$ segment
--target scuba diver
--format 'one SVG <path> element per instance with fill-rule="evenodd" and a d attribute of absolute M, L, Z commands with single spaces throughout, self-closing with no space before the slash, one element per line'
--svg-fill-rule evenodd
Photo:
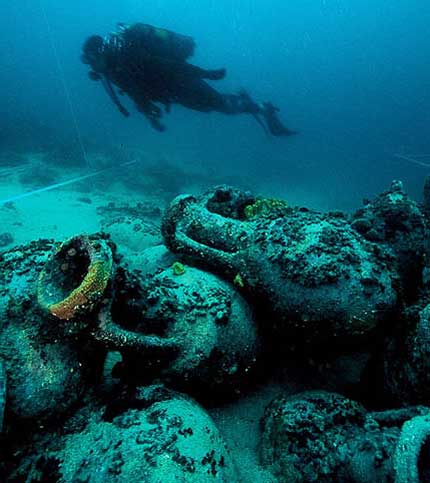
<path fill-rule="evenodd" d="M 104 38 L 97 35 L 90 36 L 83 45 L 82 62 L 92 67 L 89 75 L 92 80 L 101 82 L 112 101 L 123 115 L 128 117 L 129 113 L 120 101 L 113 85 L 118 88 L 120 94 L 127 94 L 134 102 L 138 110 L 146 116 L 152 127 L 159 131 L 164 131 L 165 127 L 162 123 L 163 110 L 159 105 L 164 106 L 164 111 L 168 113 L 172 104 L 176 103 L 191 109 L 202 112 L 214 111 L 227 114 L 240 114 L 244 113 L 252 115 L 265 131 L 275 136 L 285 136 L 296 134 L 282 124 L 277 114 L 280 110 L 270 102 L 256 104 L 244 90 L 237 94 L 222 94 L 209 85 L 206 80 L 216 81 L 225 78 L 226 69 L 207 70 L 186 62 L 194 53 L 195 43 L 192 38 L 146 24 L 138 23 L 127 25 L 120 23 L 117 30 Z"/>

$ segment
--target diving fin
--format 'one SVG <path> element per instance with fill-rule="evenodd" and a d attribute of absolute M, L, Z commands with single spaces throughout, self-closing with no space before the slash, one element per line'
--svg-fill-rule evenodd
<path fill-rule="evenodd" d="M 285 136 L 290 136 L 298 133 L 289 129 L 282 123 L 278 116 L 279 108 L 275 106 L 269 102 L 265 102 L 267 103 L 263 103 L 263 110 L 261 114 L 263 115 L 270 133 L 274 136 L 278 137 Z"/>

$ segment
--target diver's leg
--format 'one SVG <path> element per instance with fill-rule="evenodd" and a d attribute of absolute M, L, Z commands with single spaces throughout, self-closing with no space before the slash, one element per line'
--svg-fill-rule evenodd
<path fill-rule="evenodd" d="M 220 69 L 216 69 L 204 70 L 204 74 L 203 78 L 205 79 L 212 80 L 220 80 L 225 78 L 226 74 L 226 69 L 224 68 L 218 68 Z"/>
<path fill-rule="evenodd" d="M 237 95 L 223 94 L 219 92 L 204 81 L 200 79 L 192 79 L 185 82 L 179 83 L 175 90 L 174 101 L 186 107 L 203 112 L 209 112 L 214 111 L 226 114 L 241 114 L 245 113 L 252 114 L 256 114 L 263 113 L 263 108 L 244 93 Z"/>
<path fill-rule="evenodd" d="M 228 94 L 222 94 L 200 79 L 194 80 L 180 84 L 179 90 L 177 90 L 174 101 L 181 104 L 186 107 L 203 112 L 209 112 L 214 111 L 230 115 L 239 114 L 251 114 L 267 133 L 268 132 L 274 136 L 288 136 L 296 133 L 288 129 L 280 120 L 278 114 L 279 109 L 274 106 L 270 103 L 259 104 L 252 99 L 246 91 L 241 91 L 238 95 Z"/>
<path fill-rule="evenodd" d="M 198 66 L 192 64 L 186 63 L 176 63 L 176 70 L 178 71 L 180 70 L 182 75 L 187 78 L 193 78 L 213 80 L 219 80 L 223 79 L 226 75 L 226 68 L 212 69 L 204 69 Z"/>
<path fill-rule="evenodd" d="M 233 111 L 246 112 L 252 114 L 260 125 L 267 131 L 274 136 L 278 137 L 294 135 L 296 132 L 289 129 L 283 124 L 279 118 L 278 114 L 280 110 L 275 106 L 269 102 L 258 104 L 252 100 L 252 99 L 246 91 L 242 90 L 239 96 L 229 96 L 230 99 L 226 101 L 230 103 Z"/>
<path fill-rule="evenodd" d="M 222 111 L 228 114 L 237 114 L 246 113 L 256 115 L 263 114 L 264 110 L 262 105 L 253 100 L 246 91 L 242 90 L 237 95 L 227 94 L 223 95 L 225 107 L 225 111 Z"/>

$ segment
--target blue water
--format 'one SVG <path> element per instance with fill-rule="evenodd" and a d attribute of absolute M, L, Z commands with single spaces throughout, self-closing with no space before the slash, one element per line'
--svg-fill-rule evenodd
<path fill-rule="evenodd" d="M 16 141 L 40 143 L 45 128 L 54 127 L 62 136 L 77 141 L 75 128 L 64 88 L 65 82 L 83 139 L 120 146 L 136 146 L 173 161 L 183 159 L 201 164 L 220 173 L 244 173 L 266 182 L 268 189 L 286 196 L 298 190 L 309 195 L 309 201 L 320 198 L 328 205 L 348 208 L 358 205 L 363 197 L 371 196 L 384 189 L 394 177 L 403 180 L 410 194 L 420 199 L 423 180 L 429 169 L 392 156 L 397 153 L 430 155 L 430 29 L 430 3 L 419 0 L 273 0 L 266 2 L 255 0 L 173 0 L 144 2 L 135 0 L 78 0 L 71 2 L 56 0 L 3 1 L 0 37 L 1 59 L 2 125 L 8 127 L 6 139 L 0 137 L 1 144 Z M 258 100 L 271 100 L 281 107 L 283 119 L 301 134 L 289 139 L 269 139 L 250 117 L 198 113 L 176 106 L 166 120 L 168 131 L 161 134 L 151 130 L 145 119 L 128 103 L 133 116 L 126 120 L 117 112 L 100 86 L 87 78 L 87 68 L 79 60 L 81 46 L 86 37 L 94 33 L 105 34 L 114 28 L 117 21 L 150 23 L 193 36 L 198 44 L 193 63 L 210 68 L 227 67 L 227 78 L 216 84 L 221 90 L 235 92 L 243 86 Z M 60 66 L 54 60 L 57 49 Z"/>
<path fill-rule="evenodd" d="M 162 211 L 174 196 L 186 189 L 200 191 L 212 183 L 233 182 L 262 194 L 320 210 L 337 209 L 351 211 L 390 186 L 392 179 L 402 180 L 409 195 L 420 201 L 425 177 L 430 174 L 430 0 L 3 0 L 1 4 L 0 53 L 0 254 L 4 288 L 0 286 L 0 335 L 8 334 L 0 347 L 0 421 L 5 411 L 6 439 L 0 422 L 0 478 L 33 451 L 33 440 L 19 441 L 22 428 L 30 435 L 37 428 L 35 455 L 61 420 L 42 422 L 20 420 L 21 390 L 24 409 L 39 406 L 36 398 L 28 397 L 49 382 L 41 394 L 42 405 L 51 389 L 73 401 L 75 387 L 58 383 L 54 357 L 58 357 L 59 374 L 88 364 L 90 341 L 72 362 L 81 322 L 68 326 L 44 317 L 34 297 L 42 259 L 51 242 L 22 246 L 41 237 L 63 241 L 71 236 L 102 231 L 108 233 L 123 258 L 115 277 L 127 279 L 123 272 L 136 268 L 142 284 L 150 280 L 150 270 L 162 270 L 172 262 L 163 250 L 159 224 Z M 268 137 L 251 116 L 195 112 L 176 105 L 164 119 L 167 132 L 155 132 L 129 100 L 121 98 L 132 116 L 124 119 L 99 84 L 88 79 L 88 67 L 80 61 L 82 43 L 92 34 L 107 35 L 119 23 L 145 22 L 194 37 L 198 48 L 191 62 L 205 68 L 227 68 L 227 78 L 212 85 L 227 94 L 244 88 L 258 101 L 271 101 L 280 107 L 283 121 L 299 134 L 286 138 Z M 358 353 L 337 360 L 329 365 L 318 364 L 318 378 L 301 370 L 302 360 L 291 370 L 279 357 L 284 381 L 272 383 L 271 360 L 266 380 L 247 397 L 245 390 L 235 404 L 209 409 L 231 448 L 244 482 L 269 483 L 273 481 L 257 456 L 261 441 L 259 424 L 264 408 L 275 395 L 317 384 L 326 371 L 328 386 L 356 386 L 369 350 L 382 345 L 382 336 L 394 337 L 397 326 L 409 335 L 406 341 L 396 342 L 407 353 L 415 317 L 416 307 L 406 311 L 410 320 L 399 313 L 375 331 L 375 347 L 357 346 Z M 114 296 L 123 302 L 112 305 L 119 316 L 121 304 L 133 299 L 125 314 L 124 326 L 166 332 L 167 318 L 156 329 L 154 320 L 128 320 L 127 315 L 137 310 L 141 290 L 130 277 L 132 291 L 126 296 L 110 282 L 105 301 Z M 108 372 L 119 354 L 110 354 L 105 367 L 106 387 L 81 397 L 86 410 L 65 424 L 66 431 L 77 430 L 105 398 L 112 382 Z M 61 444 L 53 438 L 52 448 L 30 466 L 37 478 L 25 473 L 26 481 L 38 481 L 43 471 L 54 474 L 58 470 L 51 449 Z M 224 305 L 231 312 L 226 292 L 202 278 L 198 283 L 212 295 L 222 293 L 222 302 L 198 310 L 199 314 L 215 307 L 217 326 L 224 327 Z M 237 272 L 236 285 L 250 291 L 266 334 L 276 319 L 262 311 L 260 300 Z M 360 280 L 372 295 L 374 278 L 370 278 L 370 250 Z M 356 239 L 349 235 L 344 238 L 351 241 L 342 257 L 355 260 Z M 179 302 L 160 286 L 160 294 L 166 297 L 166 313 Z M 98 163 L 79 161 L 83 153 L 101 153 Z M 394 273 L 397 260 L 393 255 L 386 273 L 401 286 Z M 92 457 L 93 448 L 82 446 L 83 468 Z M 9 399 L 18 409 L 18 427 L 9 415 Z M 322 236 L 337 243 L 339 225 Z M 127 400 L 125 389 L 112 412 L 121 411 Z M 385 451 L 378 451 L 378 471 L 385 471 Z M 116 468 L 118 444 L 105 432 L 115 451 L 112 467 Z M 61 274 L 86 258 L 79 256 L 77 262 L 61 264 Z M 104 317 L 92 314 L 87 323 L 104 324 Z M 98 332 L 85 324 L 85 337 Z M 266 348 L 278 366 L 278 353 Z M 376 436 L 375 425 L 363 448 Z M 412 439 L 411 454 L 421 441 Z M 240 353 L 229 339 L 228 350 Z M 4 455 L 14 452 L 13 461 L 5 461 Z M 216 335 L 210 328 L 208 348 Z M 299 254 L 306 262 L 306 243 Z M 380 277 L 382 265 L 376 265 L 375 277 Z M 354 350 L 352 337 L 344 351 Z M 295 340 L 284 342 L 288 353 Z M 204 360 L 205 352 L 189 351 Z M 213 452 L 200 459 L 205 466 Z M 177 314 L 187 311 L 180 301 Z M 216 246 L 208 230 L 208 245 Z M 69 249 L 66 257 L 74 257 L 75 248 Z M 418 228 L 415 246 L 421 248 Z M 327 241 L 321 241 L 324 260 Z M 419 463 L 428 446 L 423 443 Z M 412 465 L 412 456 L 405 456 L 405 463 Z M 240 366 L 231 364 L 231 376 Z M 429 470 L 425 460 L 419 471 Z M 2 260 L 2 249 L 11 250 Z M 196 340 L 203 345 L 203 331 Z M 14 377 L 5 376 L 3 365 Z M 261 372 L 267 372 L 262 357 Z M 9 395 L 18 393 L 17 403 Z M 96 380 L 99 363 L 92 374 Z M 399 295 L 399 309 L 405 295 Z M 417 330 L 427 322 L 423 317 Z M 182 433 L 188 438 L 190 427 Z"/>

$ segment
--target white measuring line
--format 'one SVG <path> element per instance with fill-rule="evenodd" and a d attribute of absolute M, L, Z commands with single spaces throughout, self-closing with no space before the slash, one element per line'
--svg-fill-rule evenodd
<path fill-rule="evenodd" d="M 423 158 L 430 157 L 430 154 L 407 154 L 407 156 L 414 158 Z"/>
<path fill-rule="evenodd" d="M 430 168 L 430 163 L 425 163 L 413 158 L 419 157 L 423 158 L 424 157 L 430 157 L 430 155 L 419 155 L 415 156 L 398 154 L 394 154 L 393 156 L 400 159 L 407 161 L 413 164 L 414 164 L 428 168 Z"/>
<path fill-rule="evenodd" d="M 25 193 L 1 200 L 0 201 L 0 205 L 20 200 L 27 197 L 37 194 L 49 191 L 54 189 L 72 184 L 86 179 L 91 178 L 106 172 L 110 171 L 133 164 L 137 163 L 137 160 L 133 160 L 114 167 L 101 170 L 88 174 L 73 178 L 72 179 L 57 183 L 41 188 L 30 191 Z"/>

